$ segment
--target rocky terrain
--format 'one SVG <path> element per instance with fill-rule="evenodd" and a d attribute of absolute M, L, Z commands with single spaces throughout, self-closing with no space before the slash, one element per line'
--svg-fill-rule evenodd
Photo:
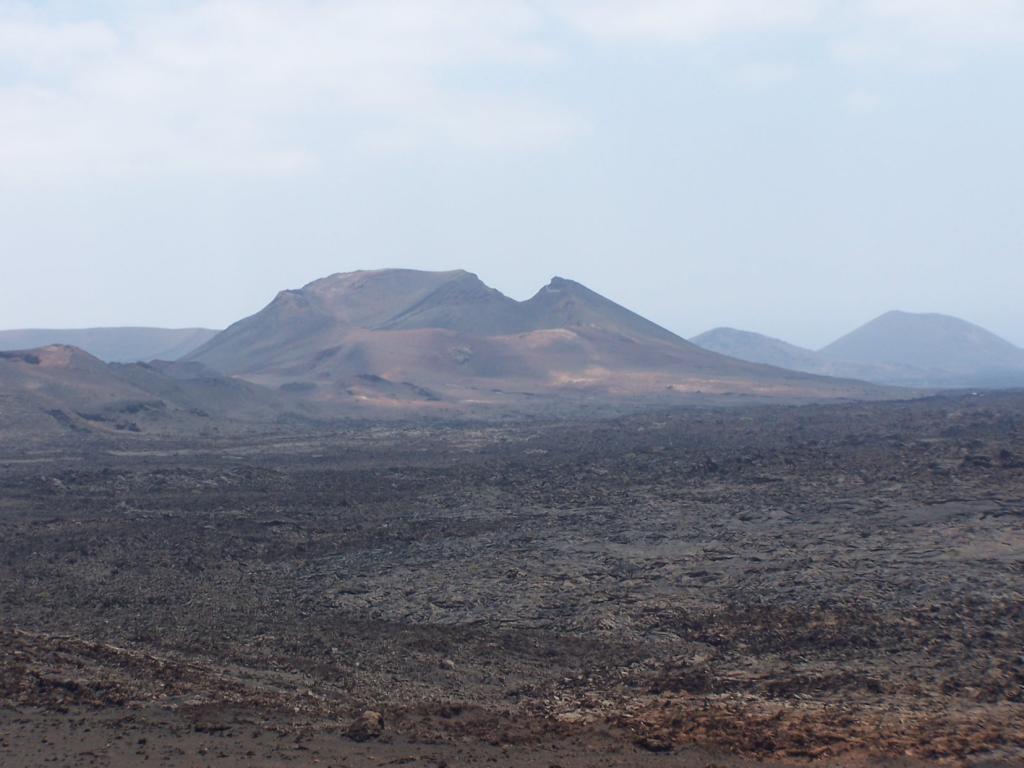
<path fill-rule="evenodd" d="M 5 437 L 0 444 L 0 750 L 4 765 L 304 765 L 739 766 L 753 763 L 847 765 L 1021 765 L 1024 748 L 1024 393 L 937 397 L 907 402 L 678 410 L 573 422 L 273 427 L 261 434 L 190 436 L 70 431 L 40 442 Z"/>

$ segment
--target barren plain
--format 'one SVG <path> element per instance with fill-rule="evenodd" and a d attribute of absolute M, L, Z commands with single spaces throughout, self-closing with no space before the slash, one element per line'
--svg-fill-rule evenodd
<path fill-rule="evenodd" d="M 745 766 L 754 764 L 891 765 L 1021 765 L 1024 753 L 1024 393 L 946 395 L 907 402 L 678 410 L 591 421 L 279 428 L 200 438 L 72 432 L 57 440 L 10 439 L 0 447 L 0 759 L 4 766 L 281 765 Z"/>

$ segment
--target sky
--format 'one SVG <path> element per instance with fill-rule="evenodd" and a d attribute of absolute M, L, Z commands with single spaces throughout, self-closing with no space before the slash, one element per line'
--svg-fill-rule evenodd
<path fill-rule="evenodd" d="M 686 337 L 725 324 L 816 348 L 889 309 L 957 314 L 1024 346 L 1024 0 L 275 0 L 3 0 L 0 4 L 0 328 L 130 325 L 223 327 L 267 304 L 277 292 L 335 272 L 390 267 L 470 270 L 507 295 L 525 300 L 555 275 L 574 279 Z"/>

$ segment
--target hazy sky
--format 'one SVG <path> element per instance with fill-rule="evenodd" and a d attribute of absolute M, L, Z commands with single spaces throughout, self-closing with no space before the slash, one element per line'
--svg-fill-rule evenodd
<path fill-rule="evenodd" d="M 121 325 L 221 326 L 261 308 L 277 292 L 333 272 L 376 267 L 467 268 L 512 297 L 525 299 L 554 275 L 571 277 L 686 336 L 723 324 L 753 329 L 815 347 L 890 308 L 956 313 L 1024 346 L 1024 0 L 488 0 L 242 1 L 173 0 L 2 2 L 0 6 L 0 327 Z"/>

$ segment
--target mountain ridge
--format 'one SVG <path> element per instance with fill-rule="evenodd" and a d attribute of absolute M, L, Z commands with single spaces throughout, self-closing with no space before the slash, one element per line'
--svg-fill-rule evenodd
<path fill-rule="evenodd" d="M 915 313 L 891 310 L 862 325 L 819 350 L 811 350 L 753 332 L 719 327 L 695 336 L 692 341 L 711 350 L 753 361 L 773 364 L 815 374 L 860 379 L 878 384 L 932 388 L 1024 386 L 1024 350 L 977 325 L 955 317 L 938 313 Z"/>
<path fill-rule="evenodd" d="M 1024 351 L 1010 342 L 971 322 L 949 315 L 937 313 L 913 313 L 892 309 L 818 350 L 827 357 L 858 362 L 879 362 L 908 365 L 921 368 L 937 368 L 945 366 L 952 370 L 991 365 L 1024 365 Z M 948 359 L 954 353 L 957 359 Z"/>
<path fill-rule="evenodd" d="M 272 387 L 302 390 L 318 400 L 380 402 L 395 394 L 395 387 L 431 393 L 430 407 L 463 402 L 496 403 L 515 391 L 526 397 L 634 397 L 662 402 L 677 401 L 681 393 L 701 393 L 812 396 L 816 393 L 863 395 L 869 385 L 822 380 L 724 357 L 703 349 L 575 281 L 556 276 L 527 300 L 512 300 L 464 269 L 436 272 L 396 269 L 337 273 L 308 283 L 302 288 L 279 292 L 263 310 L 240 320 L 183 359 Z"/>
<path fill-rule="evenodd" d="M 173 362 L 139 363 L 107 363 L 78 348 L 66 345 L 50 345 L 36 349 L 0 352 L 0 432 L 10 430 L 39 435 L 72 432 L 119 434 L 154 431 L 202 430 L 234 422 L 267 421 L 285 412 L 285 404 L 277 394 L 244 380 L 226 377 L 210 370 Z"/>
<path fill-rule="evenodd" d="M 0 350 L 9 351 L 38 348 L 54 345 L 74 346 L 106 362 L 137 362 L 157 359 L 172 360 L 179 359 L 213 338 L 220 331 L 203 328 L 168 328 L 137 326 L 119 326 L 70 329 L 40 329 L 36 328 L 0 330 Z"/>

